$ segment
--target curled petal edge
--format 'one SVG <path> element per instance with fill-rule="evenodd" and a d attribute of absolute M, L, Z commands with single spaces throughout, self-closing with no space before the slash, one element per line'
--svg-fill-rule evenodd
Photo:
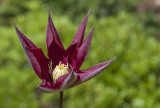
<path fill-rule="evenodd" d="M 77 80 L 77 74 L 73 71 L 73 67 L 71 72 L 66 79 L 62 84 L 61 88 L 59 89 L 62 91 L 64 91 L 66 89 Z"/>
<path fill-rule="evenodd" d="M 36 88 L 43 92 L 48 93 L 55 93 L 59 91 L 61 90 L 55 90 L 43 87 L 41 87 L 38 85 L 36 85 Z"/>

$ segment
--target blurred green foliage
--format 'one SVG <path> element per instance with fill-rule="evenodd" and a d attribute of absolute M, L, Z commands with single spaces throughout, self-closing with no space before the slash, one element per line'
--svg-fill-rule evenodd
<path fill-rule="evenodd" d="M 159 108 L 160 106 L 159 99 L 160 101 L 160 49 L 159 51 L 160 44 L 155 35 L 159 33 L 158 29 L 160 25 L 158 22 L 157 17 L 155 13 L 144 13 L 140 14 L 136 12 L 135 5 L 141 1 L 135 0 L 128 0 L 124 1 L 108 0 L 107 1 L 101 0 L 97 1 L 93 0 L 93 2 L 81 0 L 77 1 L 71 0 L 60 0 L 62 1 L 54 0 L 55 1 L 49 0 L 40 1 L 36 0 L 32 1 L 18 0 L 16 2 L 13 0 L 4 0 L 0 6 L 0 86 L 0 108 L 53 108 L 51 107 L 58 108 L 58 104 L 59 100 L 58 93 L 52 94 L 48 94 L 42 93 L 35 88 L 35 84 L 40 84 L 41 82 L 31 69 L 28 63 L 13 26 L 12 22 L 14 21 L 20 30 L 26 35 L 38 46 L 42 48 L 46 54 L 45 37 L 45 33 L 47 22 L 47 7 L 51 10 L 54 23 L 60 35 L 65 47 L 69 46 L 77 29 L 88 9 L 91 7 L 92 9 L 87 28 L 86 35 L 95 23 L 95 29 L 90 52 L 82 68 L 85 69 L 96 64 L 117 56 L 117 59 L 105 70 L 99 75 L 93 79 L 85 83 L 71 89 L 65 91 L 64 100 L 64 108 Z"/>

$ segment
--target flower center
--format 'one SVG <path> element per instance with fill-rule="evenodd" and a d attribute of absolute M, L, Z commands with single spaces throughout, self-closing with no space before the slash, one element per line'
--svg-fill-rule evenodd
<path fill-rule="evenodd" d="M 56 66 L 52 73 L 52 77 L 54 82 L 56 83 L 56 80 L 63 75 L 68 74 L 69 74 L 69 71 L 68 62 L 67 65 L 61 64 L 61 63 L 60 61 L 59 65 Z"/>

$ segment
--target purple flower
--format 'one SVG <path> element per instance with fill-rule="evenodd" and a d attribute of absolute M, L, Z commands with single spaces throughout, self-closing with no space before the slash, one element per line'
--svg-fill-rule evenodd
<path fill-rule="evenodd" d="M 84 20 L 81 24 L 77 32 L 76 33 L 74 38 L 70 46 L 65 50 L 59 36 L 57 31 L 53 23 L 49 12 L 47 29 L 46 33 L 46 37 L 47 51 L 48 57 L 45 56 L 41 48 L 39 48 L 30 40 L 15 26 L 16 31 L 20 41 L 23 47 L 29 62 L 33 69 L 37 75 L 42 81 L 41 85 L 37 85 L 37 88 L 44 92 L 50 93 L 58 91 L 63 91 L 67 89 L 82 83 L 90 79 L 98 74 L 108 66 L 115 58 L 111 60 L 101 63 L 92 67 L 88 69 L 83 70 L 79 70 L 87 55 L 91 44 L 92 34 L 93 34 L 94 26 L 92 29 L 89 33 L 85 40 L 83 41 L 85 31 L 88 18 L 90 11 L 89 11 L 86 16 Z"/>

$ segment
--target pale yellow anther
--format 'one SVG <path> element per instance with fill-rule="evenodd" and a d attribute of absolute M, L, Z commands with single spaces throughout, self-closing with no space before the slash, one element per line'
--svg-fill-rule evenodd
<path fill-rule="evenodd" d="M 63 75 L 68 74 L 69 74 L 69 71 L 68 62 L 67 65 L 61 64 L 61 63 L 60 61 L 59 65 L 56 66 L 52 73 L 52 77 L 54 82 L 56 83 L 56 80 Z"/>

